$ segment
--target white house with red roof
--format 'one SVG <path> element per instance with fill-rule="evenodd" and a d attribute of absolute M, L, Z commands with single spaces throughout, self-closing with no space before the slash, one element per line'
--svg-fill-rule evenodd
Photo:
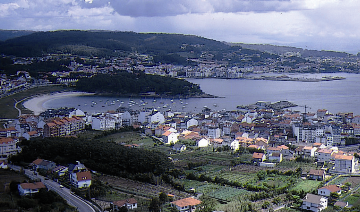
<path fill-rule="evenodd" d="M 77 164 L 70 164 L 68 170 L 70 174 L 70 181 L 72 185 L 78 188 L 85 188 L 90 186 L 92 177 L 91 178 L 91 173 L 83 164 L 78 161 L 77 160 Z"/>
<path fill-rule="evenodd" d="M 257 162 L 264 162 L 262 161 L 266 160 L 266 155 L 264 153 L 260 153 L 254 152 L 252 156 L 253 160 Z"/>
<path fill-rule="evenodd" d="M 137 207 L 137 203 L 136 199 L 132 198 L 128 199 L 122 200 L 120 200 L 112 202 L 112 203 L 116 212 L 118 210 L 122 207 L 126 207 L 128 209 L 133 210 L 131 209 L 136 209 Z"/>
<path fill-rule="evenodd" d="M 164 133 L 162 135 L 163 140 L 164 144 L 175 144 L 178 140 L 179 133 L 171 131 L 172 130 L 169 130 Z"/>
<path fill-rule="evenodd" d="M 36 182 L 32 183 L 22 183 L 18 185 L 18 190 L 20 195 L 22 196 L 27 195 L 31 195 L 37 193 L 38 193 L 41 188 L 46 188 L 46 186 L 41 182 Z"/>
<path fill-rule="evenodd" d="M 201 204 L 201 201 L 191 197 L 183 199 L 182 199 L 175 201 L 171 202 L 171 205 L 176 207 L 176 209 L 180 212 L 193 212 L 195 211 L 197 206 Z"/>
<path fill-rule="evenodd" d="M 331 193 L 336 193 L 341 194 L 341 188 L 336 185 L 328 185 L 323 187 L 322 187 L 318 189 L 318 195 L 320 195 L 329 197 Z"/>
<path fill-rule="evenodd" d="M 78 188 L 83 188 L 90 187 L 92 178 L 91 176 L 91 172 L 89 171 L 85 171 L 87 172 L 81 172 L 73 173 L 71 174 L 72 178 L 71 183 Z"/>

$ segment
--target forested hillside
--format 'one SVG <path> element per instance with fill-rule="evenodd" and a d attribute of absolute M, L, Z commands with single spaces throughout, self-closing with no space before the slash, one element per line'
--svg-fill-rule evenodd
<path fill-rule="evenodd" d="M 217 41 L 189 35 L 171 34 L 149 33 L 120 32 L 110 31 L 83 31 L 74 30 L 70 31 L 38 32 L 28 35 L 8 40 L 0 44 L 0 52 L 7 55 L 11 55 L 27 57 L 34 56 L 41 56 L 45 53 L 52 53 L 57 52 L 79 54 L 97 56 L 113 56 L 122 51 L 128 52 L 133 51 L 141 53 L 152 53 L 157 55 L 166 54 L 177 52 L 186 52 L 206 50 L 218 50 L 230 48 L 229 46 Z M 183 44 L 191 45 L 184 49 L 180 49 Z"/>
<path fill-rule="evenodd" d="M 105 142 L 101 142 L 98 140 L 87 140 L 75 138 L 45 138 L 22 142 L 22 152 L 12 158 L 13 163 L 22 161 L 31 162 L 37 158 L 41 158 L 53 161 L 59 164 L 67 165 L 76 161 L 80 161 L 93 170 L 108 174 L 117 175 L 147 173 L 152 173 L 159 175 L 163 173 L 174 166 L 167 155 L 159 152 L 142 149 L 124 147 L 124 146 L 115 143 Z"/>
<path fill-rule="evenodd" d="M 76 85 L 77 90 L 86 92 L 101 93 L 109 93 L 123 95 L 135 94 L 133 95 L 150 92 L 155 92 L 156 94 L 174 96 L 178 95 L 185 96 L 192 96 L 199 95 L 203 94 L 199 86 L 189 82 L 185 80 L 168 77 L 165 77 L 157 75 L 148 75 L 142 72 L 129 73 L 125 71 L 110 75 L 100 74 L 94 76 L 90 78 L 80 78 Z"/>

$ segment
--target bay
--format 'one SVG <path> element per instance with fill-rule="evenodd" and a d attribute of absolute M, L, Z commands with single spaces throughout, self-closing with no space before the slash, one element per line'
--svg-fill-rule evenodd
<path fill-rule="evenodd" d="M 300 106 L 290 109 L 304 112 L 304 105 L 308 107 L 307 111 L 316 112 L 317 109 L 327 109 L 330 113 L 347 112 L 353 112 L 357 115 L 360 115 L 360 75 L 344 73 L 338 73 L 334 74 L 294 74 L 288 76 L 295 77 L 318 78 L 325 76 L 340 76 L 347 79 L 340 80 L 313 82 L 289 81 L 252 80 L 242 79 L 216 79 L 212 78 L 198 79 L 186 79 L 193 83 L 199 84 L 201 89 L 205 92 L 223 98 L 192 98 L 186 99 L 146 98 L 87 96 L 77 96 L 63 97 L 46 101 L 42 106 L 47 109 L 51 108 L 72 107 L 78 108 L 89 113 L 99 112 L 103 112 L 111 110 L 116 110 L 119 106 L 128 107 L 134 110 L 139 110 L 145 108 L 155 108 L 161 111 L 171 110 L 175 111 L 198 112 L 202 110 L 205 106 L 216 111 L 225 110 L 236 110 L 237 105 L 246 105 L 255 103 L 258 101 L 265 101 L 274 102 L 282 100 L 287 100 Z"/>

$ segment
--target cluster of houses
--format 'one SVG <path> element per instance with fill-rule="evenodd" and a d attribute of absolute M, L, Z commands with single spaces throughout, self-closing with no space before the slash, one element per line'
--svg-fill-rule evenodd
<path fill-rule="evenodd" d="M 360 137 L 360 132 L 355 130 L 360 127 L 360 116 L 355 116 L 351 113 L 330 114 L 327 110 L 320 109 L 315 113 L 302 114 L 298 111 L 284 110 L 277 111 L 268 108 L 260 102 L 253 108 L 241 109 L 234 111 L 213 111 L 208 108 L 197 114 L 170 111 L 162 112 L 155 109 L 144 109 L 140 111 L 135 111 L 125 108 L 120 108 L 116 111 L 111 111 L 102 113 L 88 114 L 78 109 L 58 109 L 61 111 L 50 110 L 37 116 L 33 115 L 23 115 L 8 125 L 7 129 L 0 129 L 0 160 L 5 160 L 10 155 L 20 151 L 16 145 L 20 138 L 28 139 L 39 136 L 48 137 L 73 136 L 85 130 L 86 125 L 91 126 L 93 130 L 111 130 L 126 126 L 132 126 L 141 129 L 146 135 L 151 136 L 168 145 L 172 145 L 175 151 L 185 151 L 187 146 L 178 141 L 189 140 L 200 148 L 209 146 L 217 148 L 226 146 L 235 151 L 241 147 L 257 149 L 253 155 L 253 160 L 260 163 L 267 162 L 278 163 L 285 160 L 300 156 L 306 158 L 314 158 L 320 163 L 333 163 L 335 168 L 331 171 L 342 173 L 357 173 L 358 161 L 353 152 L 342 151 L 337 147 L 345 144 L 346 139 Z M 296 148 L 288 149 L 295 146 Z"/>
<path fill-rule="evenodd" d="M 317 194 L 318 195 L 309 193 L 304 197 L 303 202 L 301 206 L 301 209 L 310 211 L 317 212 L 321 211 L 327 208 L 328 204 L 328 200 L 331 196 L 332 192 L 340 195 L 342 190 L 338 185 L 328 185 L 322 187 L 317 190 Z M 334 203 L 334 205 L 339 207 L 344 208 L 349 206 L 348 202 L 347 202 L 338 201 Z"/>
<path fill-rule="evenodd" d="M 90 187 L 92 178 L 91 173 L 84 165 L 77 161 L 77 164 L 71 164 L 67 166 L 56 165 L 54 162 L 42 159 L 35 159 L 30 165 L 34 172 L 37 173 L 37 171 L 42 170 L 49 174 L 54 174 L 59 177 L 63 177 L 67 178 L 71 185 L 76 188 L 86 188 Z M 21 196 L 28 195 L 32 195 L 39 192 L 41 188 L 46 188 L 43 182 L 30 182 L 28 183 L 20 183 L 18 186 L 18 191 Z"/>

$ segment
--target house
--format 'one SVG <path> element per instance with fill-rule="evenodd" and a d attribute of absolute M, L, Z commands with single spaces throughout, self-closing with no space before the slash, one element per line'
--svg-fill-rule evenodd
<path fill-rule="evenodd" d="M 315 155 L 315 151 L 318 149 L 315 147 L 309 146 L 305 146 L 302 150 L 303 155 L 306 157 L 314 157 Z"/>
<path fill-rule="evenodd" d="M 112 202 L 112 203 L 116 212 L 118 210 L 122 207 L 126 207 L 128 209 L 136 209 L 137 207 L 137 201 L 133 198 L 129 198 L 131 199 L 120 200 Z"/>
<path fill-rule="evenodd" d="M 341 188 L 336 185 L 329 185 L 322 187 L 318 189 L 318 195 L 320 195 L 330 197 L 330 194 L 335 192 L 336 193 L 341 194 Z"/>
<path fill-rule="evenodd" d="M 46 186 L 41 182 L 36 182 L 32 183 L 22 183 L 18 185 L 18 190 L 20 195 L 22 196 L 27 195 L 31 195 L 35 193 L 38 193 L 41 188 L 46 188 Z"/>
<path fill-rule="evenodd" d="M 334 171 L 339 172 L 347 173 L 351 173 L 355 172 L 355 158 L 354 156 L 342 155 L 335 155 L 334 160 L 335 158 L 335 162 Z"/>
<path fill-rule="evenodd" d="M 171 202 L 171 204 L 174 208 L 174 205 L 179 212 L 194 212 L 196 210 L 196 206 L 201 204 L 201 201 L 191 197 L 183 199 L 182 199 L 175 201 Z"/>
<path fill-rule="evenodd" d="M 177 143 L 177 145 L 176 143 L 173 147 L 173 150 L 178 151 L 176 152 L 181 152 L 185 150 L 186 150 L 186 145 Z"/>
<path fill-rule="evenodd" d="M 173 132 L 169 130 L 164 133 L 162 135 L 163 140 L 164 144 L 175 144 L 178 140 L 178 136 L 179 134 L 175 132 Z"/>
<path fill-rule="evenodd" d="M 90 171 L 81 163 L 78 161 L 77 160 L 77 164 L 70 164 L 68 170 L 70 174 L 69 173 L 70 182 L 72 185 L 78 188 L 82 188 L 89 187 L 91 184 L 91 179 L 92 179 Z"/>
<path fill-rule="evenodd" d="M 83 188 L 90 187 L 92 178 L 91 176 L 91 172 L 90 171 L 87 171 L 83 172 L 71 173 L 71 182 L 75 187 L 79 188 Z"/>
<path fill-rule="evenodd" d="M 319 162 L 329 162 L 331 159 L 331 155 L 335 152 L 331 149 L 323 148 L 324 149 L 319 149 L 317 152 L 316 156 Z"/>
<path fill-rule="evenodd" d="M 42 159 L 38 159 L 34 160 L 31 164 L 32 165 L 34 170 L 41 169 L 47 170 L 48 171 L 54 169 L 56 165 L 54 162 Z"/>
<path fill-rule="evenodd" d="M 308 174 L 308 178 L 314 180 L 321 180 L 321 181 L 325 179 L 325 170 L 321 170 L 311 169 L 310 170 Z"/>
<path fill-rule="evenodd" d="M 233 140 L 230 144 L 231 149 L 235 151 L 239 149 L 240 144 L 239 144 L 238 140 L 234 139 L 236 140 Z"/>
<path fill-rule="evenodd" d="M 266 160 L 266 155 L 264 153 L 260 153 L 254 152 L 252 157 L 255 162 L 264 162 L 262 161 Z"/>
<path fill-rule="evenodd" d="M 308 193 L 303 200 L 303 202 L 301 208 L 301 209 L 308 210 L 315 212 L 318 212 L 327 208 L 328 203 L 328 199 L 325 197 Z"/>
<path fill-rule="evenodd" d="M 203 137 L 203 138 L 200 139 L 196 141 L 198 147 L 206 147 L 210 145 L 210 143 L 209 139 Z"/>
<path fill-rule="evenodd" d="M 269 155 L 268 156 L 268 160 L 271 161 L 279 163 L 283 160 L 283 156 L 282 153 L 276 152 L 273 153 Z"/>

